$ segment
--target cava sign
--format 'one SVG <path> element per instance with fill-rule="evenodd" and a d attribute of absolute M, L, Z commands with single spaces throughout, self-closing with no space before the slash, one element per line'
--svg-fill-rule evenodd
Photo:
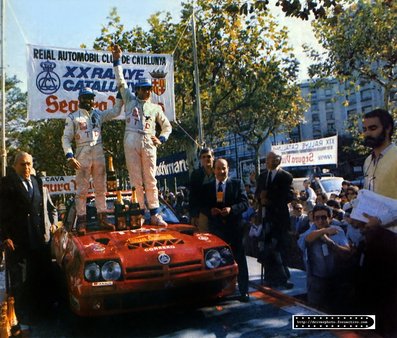
<path fill-rule="evenodd" d="M 50 195 L 63 194 L 75 194 L 77 191 L 77 185 L 76 181 L 75 176 L 46 176 L 42 178 L 43 186 L 47 188 L 50 194 Z M 91 180 L 90 183 L 89 192 L 93 192 L 93 184 Z"/>

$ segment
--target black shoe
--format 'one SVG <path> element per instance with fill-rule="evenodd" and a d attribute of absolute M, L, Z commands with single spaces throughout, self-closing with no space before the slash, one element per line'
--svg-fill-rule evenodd
<path fill-rule="evenodd" d="M 250 301 L 250 297 L 248 293 L 245 293 L 241 295 L 239 301 L 240 299 L 240 302 L 246 303 Z"/>
<path fill-rule="evenodd" d="M 294 284 L 290 282 L 286 282 L 280 285 L 280 286 L 286 289 L 292 289 L 294 286 Z"/>

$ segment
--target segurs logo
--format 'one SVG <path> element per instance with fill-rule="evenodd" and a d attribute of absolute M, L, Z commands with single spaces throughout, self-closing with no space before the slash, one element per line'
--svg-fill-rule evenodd
<path fill-rule="evenodd" d="M 59 89 L 61 84 L 59 76 L 53 71 L 56 66 L 56 62 L 51 62 L 47 60 L 47 61 L 39 63 L 44 70 L 38 74 L 36 78 L 36 85 L 38 89 L 41 93 L 46 94 L 46 95 L 55 93 Z"/>

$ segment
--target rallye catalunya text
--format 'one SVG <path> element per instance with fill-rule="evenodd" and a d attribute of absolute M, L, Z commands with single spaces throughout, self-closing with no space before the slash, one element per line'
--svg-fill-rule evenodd
<path fill-rule="evenodd" d="M 61 88 L 67 92 L 75 93 L 85 87 L 89 87 L 98 92 L 107 92 L 117 93 L 117 85 L 112 67 L 76 66 L 66 65 L 65 70 L 60 76 L 61 80 Z M 90 52 L 65 51 L 59 50 L 60 51 L 33 48 L 33 58 L 41 60 L 73 61 L 80 62 L 104 63 L 108 64 L 113 62 L 111 54 Z M 162 67 L 166 67 L 166 56 L 132 55 L 122 55 L 122 60 L 123 64 L 137 65 L 137 67 L 123 69 L 123 74 L 129 88 L 133 90 L 135 82 L 145 76 L 145 70 L 138 65 L 152 65 Z M 45 101 L 47 107 L 46 112 L 52 114 L 61 112 L 66 114 L 74 111 L 78 109 L 78 100 L 60 100 L 56 94 L 48 95 Z M 102 101 L 96 102 L 96 108 L 100 110 L 110 109 L 115 102 L 115 95 L 109 95 L 106 100 Z"/>

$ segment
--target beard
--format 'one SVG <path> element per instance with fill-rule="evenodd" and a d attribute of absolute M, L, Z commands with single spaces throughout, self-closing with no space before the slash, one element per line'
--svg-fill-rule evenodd
<path fill-rule="evenodd" d="M 364 145 L 373 149 L 378 147 L 382 145 L 386 139 L 386 132 L 384 128 L 382 132 L 379 136 L 375 137 L 371 137 L 369 136 L 364 138 Z"/>
<path fill-rule="evenodd" d="M 90 111 L 92 108 L 91 104 L 88 102 L 80 102 L 79 104 L 79 108 L 86 109 L 84 110 Z"/>

